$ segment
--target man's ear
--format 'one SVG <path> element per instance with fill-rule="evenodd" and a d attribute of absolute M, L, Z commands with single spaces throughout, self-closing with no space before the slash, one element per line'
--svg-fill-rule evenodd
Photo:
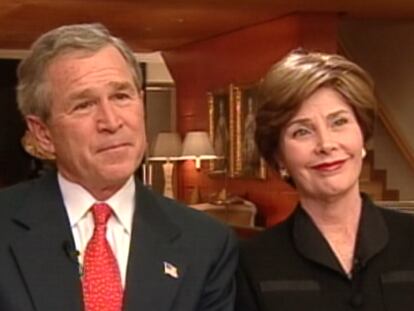
<path fill-rule="evenodd" d="M 143 101 L 145 94 L 145 93 L 144 89 L 142 89 L 138 91 L 139 98 L 140 97 Z"/>
<path fill-rule="evenodd" d="M 55 154 L 55 148 L 51 136 L 49 128 L 46 123 L 37 116 L 29 115 L 25 117 L 27 126 L 29 130 L 32 134 L 41 149 L 45 151 L 50 154 Z"/>

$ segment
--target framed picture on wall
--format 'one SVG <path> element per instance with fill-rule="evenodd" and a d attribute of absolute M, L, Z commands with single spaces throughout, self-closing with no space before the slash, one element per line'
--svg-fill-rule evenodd
<path fill-rule="evenodd" d="M 209 110 L 209 133 L 215 152 L 219 159 L 210 161 L 210 166 L 209 170 L 211 175 L 220 174 L 226 174 L 232 177 L 234 170 L 233 166 L 234 164 L 233 154 L 234 156 L 234 141 L 233 137 L 234 129 L 234 101 L 232 98 L 232 86 L 207 93 L 207 97 Z"/>
<path fill-rule="evenodd" d="M 232 90 L 233 92 L 232 98 L 234 102 L 235 115 L 234 128 L 235 151 L 234 158 L 234 176 L 239 177 L 255 178 L 266 179 L 266 165 L 264 159 L 260 157 L 256 146 L 254 137 L 255 133 L 256 125 L 255 119 L 257 110 L 260 104 L 259 102 L 258 85 L 256 84 L 249 85 L 233 86 Z"/>

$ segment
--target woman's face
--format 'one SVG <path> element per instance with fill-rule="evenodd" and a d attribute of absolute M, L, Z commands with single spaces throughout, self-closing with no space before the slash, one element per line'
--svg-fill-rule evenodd
<path fill-rule="evenodd" d="M 328 198 L 353 191 L 359 192 L 358 180 L 361 169 L 363 156 L 363 134 L 352 109 L 338 92 L 330 88 L 325 87 L 318 90 L 306 100 L 302 104 L 298 112 L 288 123 L 281 134 L 279 155 L 278 162 L 280 166 L 286 168 L 293 179 L 300 195 L 315 198 Z"/>

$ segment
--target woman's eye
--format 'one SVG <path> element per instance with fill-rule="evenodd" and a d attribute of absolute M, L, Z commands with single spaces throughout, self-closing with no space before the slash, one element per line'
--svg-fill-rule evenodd
<path fill-rule="evenodd" d="M 292 134 L 293 137 L 296 138 L 302 137 L 307 135 L 311 132 L 309 131 L 311 130 L 303 128 L 299 128 L 299 129 L 294 130 Z"/>
<path fill-rule="evenodd" d="M 338 118 L 337 120 L 336 118 L 333 122 L 333 125 L 336 126 L 341 126 L 348 123 L 348 119 L 346 118 Z"/>

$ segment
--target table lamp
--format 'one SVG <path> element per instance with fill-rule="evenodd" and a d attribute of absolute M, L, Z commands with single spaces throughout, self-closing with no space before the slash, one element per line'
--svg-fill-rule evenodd
<path fill-rule="evenodd" d="M 182 152 L 182 146 L 181 139 L 179 134 L 175 132 L 160 132 L 157 136 L 155 141 L 151 155 L 148 160 L 151 162 L 154 161 L 163 161 L 163 170 L 165 183 L 164 184 L 164 190 L 163 194 L 167 197 L 174 198 L 173 182 L 172 181 L 174 166 L 173 162 L 180 160 L 181 150 Z"/>
<path fill-rule="evenodd" d="M 211 142 L 208 133 L 204 131 L 191 131 L 186 134 L 183 144 L 182 154 L 181 159 L 186 160 L 195 160 L 195 166 L 197 171 L 200 171 L 201 167 L 201 160 L 208 160 L 217 159 Z M 191 196 L 190 204 L 194 204 L 199 202 L 200 198 L 200 193 L 198 185 L 195 185 L 193 192 Z"/>

